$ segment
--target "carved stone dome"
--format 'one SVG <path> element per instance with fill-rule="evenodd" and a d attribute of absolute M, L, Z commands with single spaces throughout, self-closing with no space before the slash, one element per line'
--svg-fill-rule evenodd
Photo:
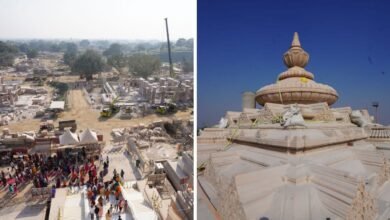
<path fill-rule="evenodd" d="M 329 86 L 315 82 L 313 74 L 305 70 L 304 67 L 308 64 L 309 58 L 309 54 L 302 49 L 299 39 L 298 34 L 294 33 L 292 44 L 289 50 L 283 56 L 284 63 L 289 69 L 279 75 L 277 83 L 265 86 L 260 89 L 256 92 L 256 101 L 261 105 L 268 103 L 293 104 L 293 103 L 304 104 L 308 104 L 326 102 L 331 105 L 337 101 L 338 97 L 336 90 Z"/>

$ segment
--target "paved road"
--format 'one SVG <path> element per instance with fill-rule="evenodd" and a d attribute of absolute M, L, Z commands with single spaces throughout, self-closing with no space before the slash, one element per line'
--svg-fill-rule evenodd
<path fill-rule="evenodd" d="M 112 178 L 114 169 L 119 173 L 121 173 L 122 168 L 125 173 L 124 178 L 125 181 L 132 181 L 141 179 L 141 176 L 138 171 L 135 167 L 134 163 L 127 153 L 125 145 L 121 144 L 122 145 L 109 145 L 104 148 L 102 154 L 105 161 L 107 156 L 109 157 L 109 168 L 108 173 L 104 178 L 105 182 L 106 181 Z M 102 165 L 101 168 L 102 170 Z"/>

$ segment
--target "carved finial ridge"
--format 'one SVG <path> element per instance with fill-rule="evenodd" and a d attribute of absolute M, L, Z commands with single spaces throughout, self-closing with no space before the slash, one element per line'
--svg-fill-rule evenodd
<path fill-rule="evenodd" d="M 300 44 L 299 36 L 297 32 L 294 32 L 293 40 L 291 46 L 292 47 L 301 47 L 301 42 Z"/>

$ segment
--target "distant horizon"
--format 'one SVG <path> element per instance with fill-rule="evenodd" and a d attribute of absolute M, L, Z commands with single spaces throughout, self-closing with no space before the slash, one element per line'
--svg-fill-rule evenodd
<path fill-rule="evenodd" d="M 83 40 L 94 41 L 120 41 L 132 43 L 133 42 L 166 42 L 166 40 L 152 39 L 133 39 L 135 40 L 130 39 L 126 39 L 114 38 L 110 39 L 96 38 L 50 38 L 21 38 L 23 37 L 17 38 L 1 38 L 0 36 L 0 41 L 32 41 L 36 40 L 53 41 L 79 41 Z M 170 38 L 170 41 L 173 42 L 177 41 L 179 39 L 184 39 L 188 40 L 190 39 L 194 39 L 193 37 L 187 38 L 183 37 L 179 37 L 177 38 Z"/>

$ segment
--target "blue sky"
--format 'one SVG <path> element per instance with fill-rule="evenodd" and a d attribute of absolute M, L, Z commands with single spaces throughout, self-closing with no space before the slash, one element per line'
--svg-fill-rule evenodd
<path fill-rule="evenodd" d="M 306 69 L 314 74 L 317 82 L 330 85 L 338 91 L 339 99 L 332 107 L 339 107 L 350 106 L 354 109 L 367 109 L 373 114 L 372 102 L 377 100 L 380 104 L 379 111 L 379 123 L 390 124 L 390 49 L 390 1 L 356 0 L 282 1 L 278 0 L 258 1 L 246 1 L 198 0 L 198 127 L 209 126 L 217 123 L 227 110 L 241 111 L 241 93 L 245 91 L 256 91 L 263 86 L 275 82 L 277 75 L 286 69 L 282 61 L 282 54 L 289 49 L 294 31 L 298 32 L 302 46 L 310 55 L 310 60 Z"/>

